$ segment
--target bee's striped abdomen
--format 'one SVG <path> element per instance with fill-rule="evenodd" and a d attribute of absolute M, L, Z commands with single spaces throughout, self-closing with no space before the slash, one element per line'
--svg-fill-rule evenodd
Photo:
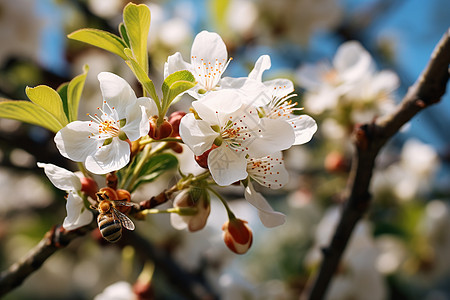
<path fill-rule="evenodd" d="M 116 242 L 121 238 L 122 234 L 122 227 L 121 223 L 118 219 L 114 218 L 112 213 L 107 213 L 109 214 L 100 214 L 98 217 L 98 226 L 101 233 L 103 237 L 107 240 L 112 243 Z"/>

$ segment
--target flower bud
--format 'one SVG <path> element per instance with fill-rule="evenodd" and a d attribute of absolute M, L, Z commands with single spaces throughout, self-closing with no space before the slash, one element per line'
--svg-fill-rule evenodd
<path fill-rule="evenodd" d="M 237 254 L 243 254 L 247 252 L 251 246 L 252 242 L 252 231 L 248 226 L 246 221 L 239 219 L 235 218 L 231 218 L 230 220 L 225 223 L 222 227 L 223 233 L 223 238 L 225 243 L 229 249 Z"/>
<path fill-rule="evenodd" d="M 217 145 L 213 144 L 211 148 L 210 149 L 206 151 L 202 154 L 198 156 L 195 156 L 195 160 L 198 164 L 200 166 L 203 168 L 208 169 L 208 157 L 210 152 L 214 149 L 218 147 Z"/>
<path fill-rule="evenodd" d="M 324 165 L 326 170 L 330 172 L 347 172 L 349 168 L 349 165 L 345 158 L 343 154 L 337 151 L 333 151 L 329 153 L 328 153 L 325 159 Z"/>
<path fill-rule="evenodd" d="M 157 140 L 163 139 L 168 137 L 171 136 L 172 132 L 172 125 L 166 120 L 164 120 L 158 127 L 157 122 L 158 118 L 159 117 L 155 116 L 151 118 L 150 119 L 150 128 L 149 133 L 148 133 L 151 138 Z"/>
<path fill-rule="evenodd" d="M 102 187 L 99 192 L 104 193 L 108 196 L 109 200 L 118 200 L 117 194 L 115 190 L 109 187 Z"/>
<path fill-rule="evenodd" d="M 194 214 L 190 213 L 183 214 L 182 210 L 179 214 L 171 214 L 171 221 L 173 226 L 178 229 L 183 229 L 187 227 L 189 231 L 194 232 L 203 229 L 205 226 L 210 213 L 210 202 L 209 195 L 206 190 L 194 187 L 187 190 L 183 190 L 175 197 L 173 205 L 177 208 L 189 208 L 196 209 L 196 212 Z"/>
<path fill-rule="evenodd" d="M 183 152 L 183 147 L 179 144 L 181 143 L 175 142 L 168 142 L 168 145 L 174 152 L 179 154 Z"/>
<path fill-rule="evenodd" d="M 175 111 L 177 112 L 173 112 L 169 117 L 168 121 L 172 126 L 173 131 L 172 132 L 171 136 L 174 137 L 179 137 L 179 127 L 181 119 L 186 115 L 186 113 L 182 111 Z"/>
<path fill-rule="evenodd" d="M 81 186 L 81 191 L 85 194 L 89 196 L 94 199 L 96 199 L 96 194 L 98 191 L 98 186 L 94 179 L 87 177 L 81 177 L 80 179 L 82 187 Z"/>

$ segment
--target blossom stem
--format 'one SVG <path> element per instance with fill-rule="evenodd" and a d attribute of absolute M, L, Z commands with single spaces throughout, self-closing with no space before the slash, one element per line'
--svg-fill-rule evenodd
<path fill-rule="evenodd" d="M 79 169 L 82 173 L 84 177 L 91 177 L 85 167 L 82 162 L 77 162 L 77 164 Z"/>
<path fill-rule="evenodd" d="M 149 156 L 151 148 L 152 148 L 150 143 L 143 148 L 142 155 L 136 166 L 133 171 L 132 175 L 130 179 L 127 183 L 125 189 L 130 191 L 131 193 L 132 191 L 130 188 L 134 186 L 134 184 L 142 169 Z"/>
<path fill-rule="evenodd" d="M 151 138 L 149 139 L 143 140 L 138 143 L 141 145 L 145 145 L 150 143 L 161 142 L 176 142 L 183 143 L 183 141 L 179 138 L 166 138 L 158 140 L 152 139 Z"/>
<path fill-rule="evenodd" d="M 147 209 L 142 211 L 141 213 L 147 215 L 145 214 L 150 214 L 169 213 L 176 213 L 180 215 L 193 215 L 197 214 L 198 210 L 197 208 L 191 207 L 173 207 L 175 208 L 164 209 L 166 210 L 154 209 Z"/>
<path fill-rule="evenodd" d="M 231 210 L 228 204 L 224 198 L 216 191 L 210 187 L 207 187 L 207 189 L 211 192 L 221 201 L 225 208 L 227 212 L 229 220 L 236 219 L 236 218 L 234 214 Z"/>

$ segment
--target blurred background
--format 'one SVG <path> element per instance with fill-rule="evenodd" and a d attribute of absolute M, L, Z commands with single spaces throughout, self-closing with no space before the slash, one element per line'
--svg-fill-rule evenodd
<path fill-rule="evenodd" d="M 152 18 L 148 45 L 152 79 L 158 87 L 163 79 L 163 66 L 168 56 L 180 51 L 187 61 L 194 36 L 203 29 L 221 34 L 232 59 L 225 76 L 241 77 L 247 75 L 260 55 L 269 54 L 273 65 L 264 75 L 265 80 L 282 77 L 291 79 L 296 85 L 296 101 L 317 121 L 319 130 L 309 144 L 293 147 L 284 155 L 291 175 L 288 186 L 275 192 L 262 189 L 274 208 L 288 215 L 284 226 L 268 229 L 260 224 L 256 211 L 242 199 L 242 189 L 228 189 L 223 191 L 237 215 L 247 219 L 254 234 L 254 243 L 249 252 L 242 256 L 233 255 L 223 244 L 220 227 L 226 220 L 225 210 L 214 199 L 207 227 L 200 232 L 192 233 L 172 229 L 167 215 L 153 216 L 142 222 L 136 222 L 138 232 L 167 254 L 184 269 L 201 276 L 222 299 L 297 299 L 320 262 L 320 248 L 326 245 L 339 218 L 339 206 L 348 175 L 352 152 L 351 129 L 355 123 L 372 121 L 374 117 L 392 110 L 425 66 L 435 45 L 450 25 L 450 2 L 446 0 L 315 0 L 190 0 L 132 1 L 150 6 Z M 450 93 L 441 102 L 420 113 L 391 140 L 379 155 L 371 186 L 373 201 L 368 216 L 357 226 L 326 299 L 450 299 L 450 130 Z M 115 72 L 134 85 L 137 94 L 140 89 L 131 72 L 121 59 L 107 52 L 66 38 L 66 34 L 85 27 L 103 29 L 117 34 L 117 26 L 122 20 L 122 10 L 128 0 L 0 0 L 0 98 L 27 100 L 24 87 L 42 84 L 55 88 L 82 72 L 83 65 L 88 64 L 90 68 L 82 98 L 79 117 L 95 110 L 101 98 L 97 75 L 101 71 Z M 3 271 L 34 247 L 52 225 L 61 223 L 65 215 L 65 193 L 54 188 L 35 162 L 52 163 L 75 171 L 74 166 L 59 154 L 53 142 L 53 134 L 42 128 L 6 119 L 0 119 L 0 266 Z M 91 299 L 100 294 L 99 299 L 133 299 L 131 289 L 144 265 L 131 246 L 103 245 L 96 236 L 89 235 L 78 239 L 48 259 L 43 266 L 4 299 Z M 329 79 L 340 72 L 337 50 L 348 41 L 358 41 L 359 56 L 369 57 L 372 72 L 364 86 L 336 90 L 345 84 Z M 186 299 L 182 292 L 173 289 L 157 267 L 151 280 L 155 299 Z M 134 201 L 146 200 L 168 186 L 169 177 L 161 179 L 132 197 Z M 331 96 L 323 91 L 333 91 L 334 103 L 326 103 Z M 107 295 L 111 288 L 116 298 Z"/>

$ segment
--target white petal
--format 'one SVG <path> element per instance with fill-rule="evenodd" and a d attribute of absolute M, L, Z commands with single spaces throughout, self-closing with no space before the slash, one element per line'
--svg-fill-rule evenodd
<path fill-rule="evenodd" d="M 263 157 L 274 153 L 283 150 L 290 148 L 293 144 L 295 140 L 295 136 L 294 131 L 292 127 L 289 123 L 284 120 L 278 119 L 274 119 L 262 118 L 259 127 L 261 131 L 256 133 L 260 136 L 258 138 L 254 139 L 250 145 L 248 145 L 250 157 Z"/>
<path fill-rule="evenodd" d="M 324 75 L 333 70 L 331 68 L 328 64 L 322 63 L 317 64 L 305 64 L 300 67 L 296 73 L 296 79 L 298 84 L 302 87 L 309 91 L 316 91 L 321 88 L 324 83 Z"/>
<path fill-rule="evenodd" d="M 274 211 L 273 209 L 267 201 L 262 195 L 262 194 L 255 191 L 252 184 L 249 179 L 248 184 L 245 190 L 245 198 L 247 201 L 258 209 L 258 213 L 261 221 L 264 226 L 269 228 L 274 227 L 281 225 L 285 223 L 286 216 L 279 212 Z"/>
<path fill-rule="evenodd" d="M 85 162 L 86 169 L 91 172 L 97 174 L 105 174 L 109 172 L 116 171 L 122 168 L 127 165 L 130 159 L 130 146 L 128 143 L 117 138 L 113 138 L 112 142 L 110 144 L 103 146 L 97 150 L 95 154 L 91 156 L 88 156 Z"/>
<path fill-rule="evenodd" d="M 262 185 L 272 189 L 278 189 L 282 187 L 289 182 L 289 175 L 285 167 L 283 158 L 281 152 L 277 152 L 273 154 L 265 157 L 247 160 L 247 171 L 250 177 Z"/>
<path fill-rule="evenodd" d="M 235 182 L 246 178 L 248 174 L 246 170 L 246 160 L 243 154 L 237 154 L 228 148 L 223 145 L 222 146 L 211 151 L 208 157 L 208 167 L 214 180 L 218 185 L 222 186 L 226 186 L 231 184 Z"/>
<path fill-rule="evenodd" d="M 206 151 L 210 149 L 214 141 L 220 134 L 216 132 L 211 128 L 210 124 L 202 120 L 196 120 L 194 115 L 191 112 L 182 118 L 180 124 L 179 130 L 180 136 L 185 144 L 193 151 L 195 155 L 200 155 Z"/>
<path fill-rule="evenodd" d="M 270 55 L 263 55 L 258 58 L 258 59 L 255 64 L 255 65 L 254 69 L 250 72 L 248 78 L 262 82 L 262 75 L 264 71 L 270 69 L 271 65 Z"/>
<path fill-rule="evenodd" d="M 64 219 L 63 226 L 66 230 L 73 230 L 86 225 L 90 223 L 93 218 L 93 214 L 87 209 L 84 206 L 82 198 L 78 195 L 74 193 L 69 193 L 67 197 L 66 209 L 67 213 L 67 217 Z"/>
<path fill-rule="evenodd" d="M 317 125 L 314 119 L 307 115 L 299 115 L 301 116 L 296 116 L 292 119 L 288 120 L 288 121 L 292 126 L 294 130 L 295 136 L 295 140 L 294 145 L 298 145 L 303 144 L 309 142 L 314 134 L 317 130 Z"/>
<path fill-rule="evenodd" d="M 61 190 L 68 191 L 77 191 L 81 190 L 81 182 L 78 176 L 72 172 L 65 169 L 52 164 L 47 164 L 37 162 L 38 167 L 43 168 L 45 173 L 54 186 Z"/>
<path fill-rule="evenodd" d="M 146 97 L 141 97 L 137 99 L 137 104 L 145 107 L 146 113 L 149 118 L 156 115 L 157 117 L 158 113 L 158 110 L 155 102 L 153 99 Z"/>
<path fill-rule="evenodd" d="M 226 46 L 221 37 L 217 33 L 205 31 L 201 31 L 195 38 L 191 50 L 191 56 L 197 57 L 198 59 L 202 59 L 207 65 L 210 61 L 213 65 L 216 60 L 221 61 L 227 61 L 227 53 Z"/>
<path fill-rule="evenodd" d="M 241 95 L 237 91 L 233 90 L 222 90 L 212 93 L 208 93 L 205 97 L 198 101 L 193 102 L 192 104 L 194 108 L 202 120 L 207 122 L 212 125 L 224 125 L 228 120 L 230 114 L 240 109 L 243 103 Z"/>
<path fill-rule="evenodd" d="M 371 83 L 371 88 L 375 95 L 376 95 L 381 92 L 389 93 L 393 91 L 398 88 L 399 84 L 399 79 L 396 73 L 393 72 L 388 70 L 384 70 L 373 76 Z"/>
<path fill-rule="evenodd" d="M 288 79 L 276 79 L 264 82 L 269 94 L 273 97 L 278 98 L 282 98 L 288 95 L 293 92 L 294 92 L 294 85 L 292 81 Z"/>
<path fill-rule="evenodd" d="M 135 103 L 137 99 L 135 93 L 127 82 L 122 78 L 112 73 L 106 72 L 102 72 L 98 74 L 98 79 L 100 82 L 100 88 L 102 93 L 103 99 L 107 101 L 108 105 L 116 110 L 120 119 L 126 118 L 126 110 L 129 105 Z"/>
<path fill-rule="evenodd" d="M 186 229 L 188 225 L 186 221 L 183 217 L 176 213 L 171 213 L 170 216 L 170 222 L 173 227 L 178 230 L 182 230 Z"/>
<path fill-rule="evenodd" d="M 126 122 L 125 126 L 120 129 L 126 134 L 130 141 L 134 141 L 148 134 L 150 127 L 149 123 L 149 119 L 146 112 L 146 108 L 137 104 L 130 106 L 127 112 Z"/>
<path fill-rule="evenodd" d="M 60 130 L 55 136 L 54 140 L 58 149 L 63 156 L 77 162 L 83 162 L 88 156 L 93 154 L 103 142 L 104 140 L 92 137 L 92 134 L 98 134 L 98 124 L 94 122 L 84 121 L 75 121 L 70 123 Z"/>
<path fill-rule="evenodd" d="M 371 56 L 362 46 L 359 42 L 355 41 L 350 41 L 343 44 L 339 47 L 333 60 L 333 64 L 343 80 L 352 82 L 357 81 L 365 75 L 373 72 L 375 68 L 373 60 Z"/>
<path fill-rule="evenodd" d="M 168 59 L 164 67 L 164 78 L 177 71 L 183 70 L 187 70 L 192 71 L 192 69 L 191 65 L 183 60 L 181 53 L 177 52 L 176 53 L 168 57 Z"/>

